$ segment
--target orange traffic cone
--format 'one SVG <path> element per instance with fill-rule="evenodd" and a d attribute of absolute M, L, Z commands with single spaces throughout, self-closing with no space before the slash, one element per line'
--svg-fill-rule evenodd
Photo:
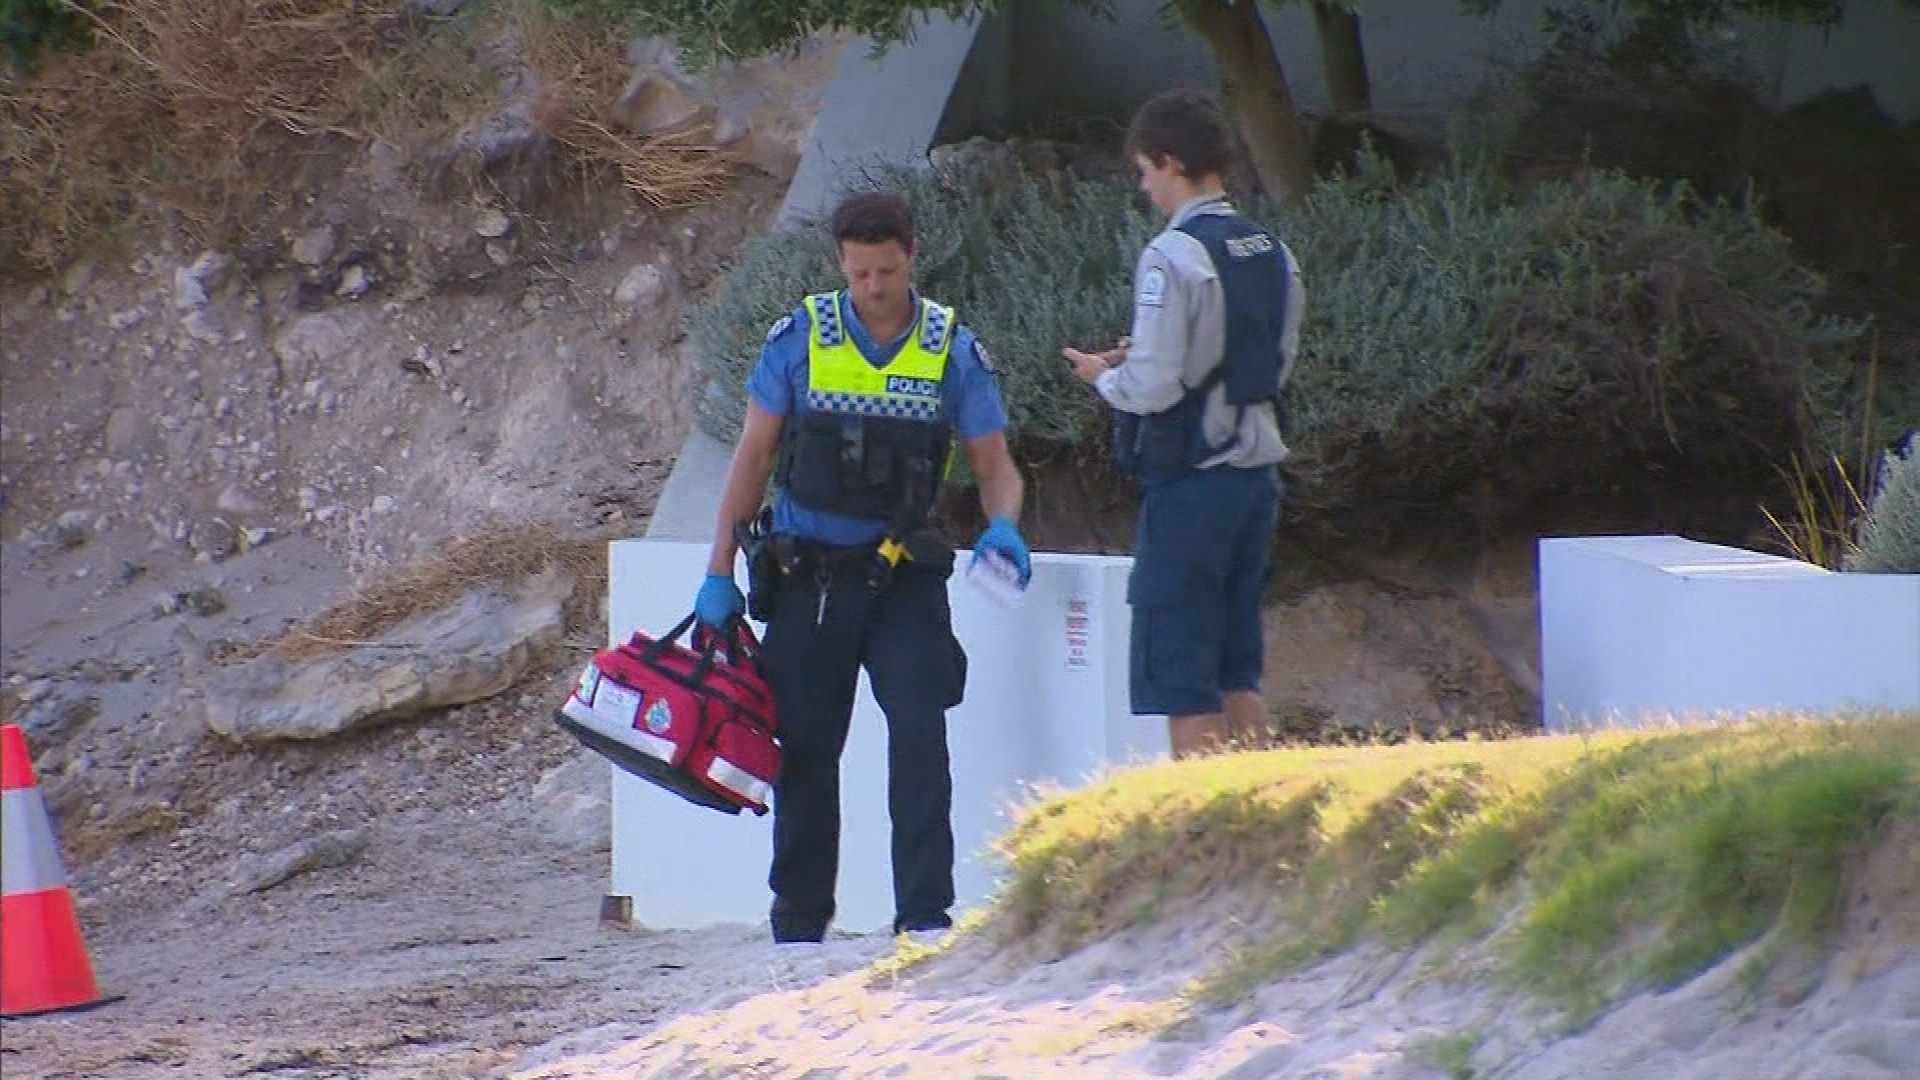
<path fill-rule="evenodd" d="M 50 815 L 37 784 L 21 729 L 15 724 L 0 725 L 0 1014 L 10 1018 L 97 1006 L 119 998 L 104 998 L 98 991 L 72 902 Z"/>

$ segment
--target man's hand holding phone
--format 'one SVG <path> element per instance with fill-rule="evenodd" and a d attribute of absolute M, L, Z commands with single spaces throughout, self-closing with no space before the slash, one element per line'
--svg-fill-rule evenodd
<path fill-rule="evenodd" d="M 1126 352 L 1130 345 L 1130 337 L 1123 336 L 1113 348 L 1097 353 L 1087 353 L 1071 347 L 1063 348 L 1062 354 L 1072 364 L 1076 377 L 1091 385 L 1101 372 L 1111 369 L 1124 360 Z"/>

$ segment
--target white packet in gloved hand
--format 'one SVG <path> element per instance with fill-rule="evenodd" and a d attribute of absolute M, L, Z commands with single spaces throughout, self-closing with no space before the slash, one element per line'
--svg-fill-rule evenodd
<path fill-rule="evenodd" d="M 1002 606 L 1010 608 L 1018 605 L 1024 597 L 1026 586 L 1020 582 L 1018 568 L 1008 559 L 994 551 L 986 551 L 975 557 L 968 564 L 966 578 Z"/>

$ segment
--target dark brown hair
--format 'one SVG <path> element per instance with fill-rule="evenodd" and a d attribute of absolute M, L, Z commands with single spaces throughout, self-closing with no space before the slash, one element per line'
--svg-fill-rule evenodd
<path fill-rule="evenodd" d="M 1223 111 L 1214 96 L 1197 88 L 1177 88 L 1159 93 L 1142 105 L 1133 118 L 1126 140 L 1128 154 L 1138 154 L 1158 164 L 1167 157 L 1177 161 L 1190 180 L 1224 173 L 1230 164 L 1232 149 L 1230 132 Z"/>
<path fill-rule="evenodd" d="M 891 240 L 910 252 L 914 249 L 914 229 L 910 210 L 905 200 L 897 194 L 878 192 L 854 194 L 843 200 L 832 215 L 831 227 L 836 243 L 876 244 Z"/>

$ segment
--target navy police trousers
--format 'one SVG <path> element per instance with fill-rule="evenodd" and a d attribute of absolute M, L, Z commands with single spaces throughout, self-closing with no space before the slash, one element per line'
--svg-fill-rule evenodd
<path fill-rule="evenodd" d="M 876 592 L 866 559 L 827 563 L 823 609 L 821 575 L 804 567 L 780 581 L 762 649 L 762 668 L 775 699 L 783 747 L 783 767 L 774 789 L 771 924 L 775 942 L 821 941 L 834 915 L 840 840 L 840 760 L 848 736 L 860 669 L 864 666 L 888 727 L 888 795 L 896 932 L 952 925 L 954 850 L 951 820 L 952 787 L 946 733 L 946 711 L 963 700 L 967 656 L 952 631 L 945 573 L 904 562 Z"/>

